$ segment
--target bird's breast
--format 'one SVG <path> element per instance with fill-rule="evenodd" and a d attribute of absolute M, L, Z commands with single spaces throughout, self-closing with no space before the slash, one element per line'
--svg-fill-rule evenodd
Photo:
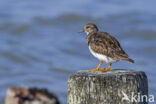
<path fill-rule="evenodd" d="M 95 52 L 91 49 L 91 46 L 89 46 L 89 49 L 92 55 L 98 59 L 103 61 L 107 63 L 112 63 L 118 61 L 116 59 L 106 56 L 106 55 Z"/>

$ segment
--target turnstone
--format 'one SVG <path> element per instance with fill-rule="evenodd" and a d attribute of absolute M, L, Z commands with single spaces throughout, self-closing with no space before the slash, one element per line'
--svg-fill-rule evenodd
<path fill-rule="evenodd" d="M 98 71 L 100 70 L 100 66 L 101 66 L 103 62 L 107 63 L 110 65 L 106 68 L 102 68 L 101 71 L 109 71 L 112 64 L 113 63 L 117 61 L 122 60 L 128 61 L 132 63 L 134 63 L 134 60 L 130 59 L 126 53 L 124 51 L 120 45 L 120 44 L 115 37 L 111 36 L 109 33 L 105 32 L 100 32 L 95 24 L 91 23 L 89 23 L 85 25 L 83 30 L 80 32 L 86 32 L 87 36 L 87 41 L 89 48 L 90 51 L 93 56 L 100 60 L 100 63 L 96 69 L 89 70 L 92 72 Z"/>

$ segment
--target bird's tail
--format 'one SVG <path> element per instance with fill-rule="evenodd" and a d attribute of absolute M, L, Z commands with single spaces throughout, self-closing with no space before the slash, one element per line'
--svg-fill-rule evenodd
<path fill-rule="evenodd" d="M 134 63 L 134 60 L 133 60 L 129 58 L 125 58 L 127 59 L 122 59 L 128 61 L 132 63 Z"/>

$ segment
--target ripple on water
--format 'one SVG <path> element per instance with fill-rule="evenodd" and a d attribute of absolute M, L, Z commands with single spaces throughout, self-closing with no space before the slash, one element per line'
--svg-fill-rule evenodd
<path fill-rule="evenodd" d="M 20 35 L 24 33 L 30 29 L 31 27 L 28 25 L 24 24 L 24 25 L 17 26 L 15 27 L 11 30 L 11 34 L 16 35 Z"/>
<path fill-rule="evenodd" d="M 13 25 L 11 22 L 4 22 L 6 23 L 1 23 L 0 26 L 0 31 L 4 31 L 5 29 L 5 31 L 11 28 Z"/>
<path fill-rule="evenodd" d="M 15 52 L 11 52 L 7 51 L 8 52 L 3 52 L 2 55 L 3 56 L 12 61 L 12 62 L 21 63 L 27 63 L 27 60 L 24 59 L 23 56 L 20 56 L 13 53 Z"/>
<path fill-rule="evenodd" d="M 54 71 L 55 72 L 68 74 L 72 73 L 72 70 L 60 67 L 61 68 L 57 67 L 54 67 L 49 69 L 53 72 Z"/>
<path fill-rule="evenodd" d="M 41 25 L 54 25 L 56 26 L 61 25 L 59 26 L 67 24 L 76 23 L 82 22 L 86 23 L 90 21 L 98 22 L 98 21 L 102 19 L 100 18 L 89 16 L 76 14 L 72 13 L 67 13 L 69 14 L 64 14 L 56 18 L 41 17 L 37 17 L 33 20 L 37 22 L 36 23 L 40 24 Z"/>

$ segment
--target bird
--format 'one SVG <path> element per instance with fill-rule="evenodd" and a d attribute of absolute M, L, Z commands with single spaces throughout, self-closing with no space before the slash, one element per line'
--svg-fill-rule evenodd
<path fill-rule="evenodd" d="M 127 61 L 133 63 L 134 63 L 134 60 L 130 58 L 129 57 L 125 51 L 123 49 L 117 39 L 108 33 L 107 32 L 103 32 L 99 31 L 98 27 L 95 24 L 91 23 L 87 23 L 84 27 L 80 32 L 85 32 L 87 34 L 86 38 L 90 52 L 91 52 L 91 54 L 99 60 L 100 60 L 100 62 L 96 69 L 89 70 L 90 72 L 103 71 L 105 72 L 110 70 L 111 64 L 121 60 Z M 105 63 L 109 64 L 107 68 L 102 68 L 100 69 L 100 68 L 104 61 Z"/>

